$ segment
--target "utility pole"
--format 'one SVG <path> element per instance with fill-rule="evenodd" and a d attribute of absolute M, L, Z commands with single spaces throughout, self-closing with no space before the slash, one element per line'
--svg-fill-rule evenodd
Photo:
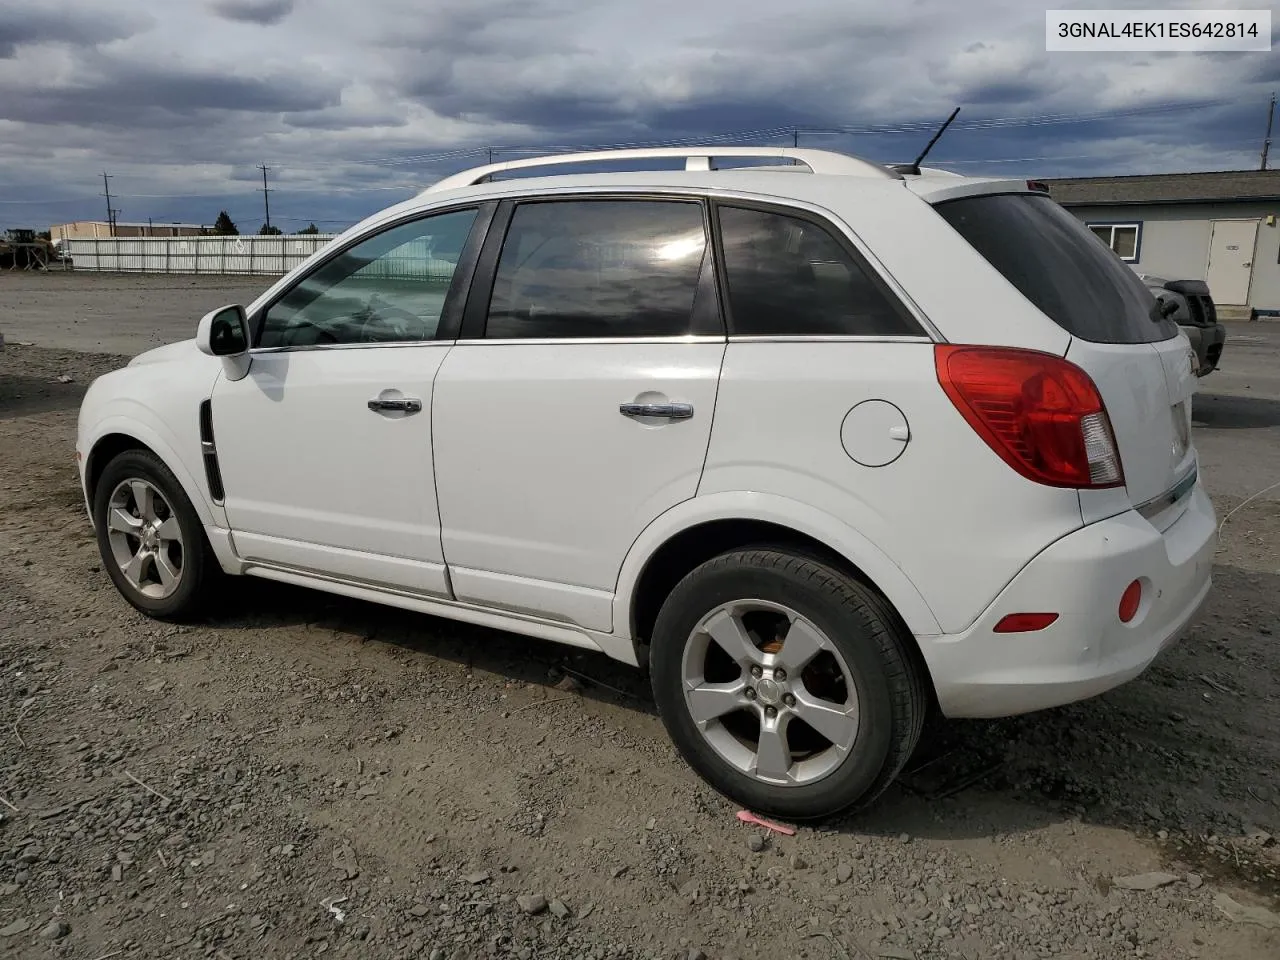
<path fill-rule="evenodd" d="M 152 221 L 152 217 L 148 216 L 148 237 L 154 236 L 153 229 Z"/>
<path fill-rule="evenodd" d="M 111 177 L 103 171 L 104 193 L 106 199 L 107 213 L 107 219 L 110 235 L 115 237 L 114 214 L 111 204 L 111 197 L 109 189 L 109 180 Z"/>
<path fill-rule="evenodd" d="M 798 148 L 798 128 L 793 128 L 793 147 Z"/>
<path fill-rule="evenodd" d="M 1276 95 L 1273 91 L 1269 104 L 1266 131 L 1261 156 L 1261 161 L 1260 170 L 1267 170 L 1269 149 L 1272 141 L 1272 126 L 1276 103 Z"/>
<path fill-rule="evenodd" d="M 271 226 L 269 210 L 269 201 L 268 197 L 269 193 L 267 175 L 269 168 L 265 163 L 258 167 L 262 170 L 263 180 L 264 208 L 265 214 L 265 229 L 269 230 Z"/>

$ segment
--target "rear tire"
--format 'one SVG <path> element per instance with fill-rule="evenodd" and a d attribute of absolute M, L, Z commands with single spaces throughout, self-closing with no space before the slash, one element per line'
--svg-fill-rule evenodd
<path fill-rule="evenodd" d="M 207 543 L 202 524 L 180 483 L 159 457 L 147 450 L 135 449 L 120 453 L 107 464 L 97 483 L 94 500 L 94 520 L 102 565 L 125 600 L 146 615 L 163 620 L 188 620 L 201 611 L 221 570 Z"/>
<path fill-rule="evenodd" d="M 726 553 L 697 567 L 674 588 L 660 611 L 653 633 L 651 659 L 653 692 L 663 721 L 680 754 L 707 783 L 749 809 L 795 820 L 824 818 L 872 803 L 901 771 L 918 741 L 928 709 L 923 673 L 913 653 L 911 637 L 880 594 L 817 559 L 762 547 Z"/>

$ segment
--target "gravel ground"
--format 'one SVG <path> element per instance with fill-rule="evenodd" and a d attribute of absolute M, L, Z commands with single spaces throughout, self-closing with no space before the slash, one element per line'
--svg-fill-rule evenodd
<path fill-rule="evenodd" d="M 193 337 L 200 317 L 210 310 L 232 303 L 247 304 L 279 278 L 266 276 L 153 275 L 53 271 L 46 273 L 4 271 L 0 276 L 0 331 L 7 341 L 28 341 L 37 346 L 70 350 L 132 355 L 162 344 Z"/>
<path fill-rule="evenodd" d="M 694 778 L 667 743 L 641 677 L 604 659 L 518 637 L 250 579 L 237 582 L 216 616 L 188 628 L 147 621 L 122 602 L 101 570 L 76 483 L 72 447 L 76 406 L 86 383 L 126 358 L 16 345 L 9 302 L 0 314 L 9 345 L 0 358 L 0 957 L 295 959 L 325 954 L 384 958 L 911 958 L 1127 958 L 1251 960 L 1280 953 L 1280 709 L 1274 629 L 1280 629 L 1280 515 L 1275 492 L 1244 504 L 1280 444 L 1280 391 L 1271 386 L 1280 350 L 1280 326 L 1251 325 L 1198 398 L 1196 438 L 1221 516 L 1244 503 L 1225 526 L 1211 602 L 1193 632 L 1136 681 L 1093 701 L 1014 720 L 947 724 L 929 734 L 908 775 L 867 815 L 782 838 L 736 823 L 733 807 Z"/>

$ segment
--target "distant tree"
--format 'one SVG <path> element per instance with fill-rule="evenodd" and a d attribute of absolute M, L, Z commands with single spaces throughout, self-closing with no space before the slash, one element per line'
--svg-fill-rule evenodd
<path fill-rule="evenodd" d="M 239 230 L 226 211 L 224 210 L 218 214 L 213 227 L 213 233 L 216 235 L 226 236 L 239 235 Z"/>
<path fill-rule="evenodd" d="M 282 230 L 278 227 L 264 224 L 258 231 L 259 235 L 267 235 L 271 236 L 276 235 L 282 235 Z"/>
<path fill-rule="evenodd" d="M 310 235 L 317 234 L 320 232 L 314 221 L 306 227 L 296 232 L 301 235 Z"/>
<path fill-rule="evenodd" d="M 41 231 L 37 233 L 37 237 L 42 240 L 51 242 L 51 231 L 45 230 L 47 231 Z"/>

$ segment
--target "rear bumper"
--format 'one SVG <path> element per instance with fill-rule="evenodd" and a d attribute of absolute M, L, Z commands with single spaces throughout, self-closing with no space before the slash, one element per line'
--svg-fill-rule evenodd
<path fill-rule="evenodd" d="M 1218 368 L 1226 336 L 1225 326 L 1219 323 L 1207 326 L 1186 325 L 1179 327 L 1188 337 L 1199 363 L 1198 376 L 1204 376 Z"/>
<path fill-rule="evenodd" d="M 1197 485 L 1182 516 L 1163 533 L 1134 511 L 1091 524 L 1053 544 L 1029 563 L 969 630 L 957 635 L 921 638 L 921 649 L 932 675 L 942 712 L 949 717 L 1000 717 L 1035 711 L 1092 697 L 1136 677 L 1185 631 L 1210 591 L 1213 552 L 1217 542 L 1216 517 L 1204 487 Z M 1007 613 L 1058 612 L 1058 621 L 1037 632 L 996 634 L 992 629 Z M 1143 582 L 1142 600 L 1137 615 L 1127 625 L 1118 619 L 1118 605 L 1125 588 L 1136 578 Z"/>

